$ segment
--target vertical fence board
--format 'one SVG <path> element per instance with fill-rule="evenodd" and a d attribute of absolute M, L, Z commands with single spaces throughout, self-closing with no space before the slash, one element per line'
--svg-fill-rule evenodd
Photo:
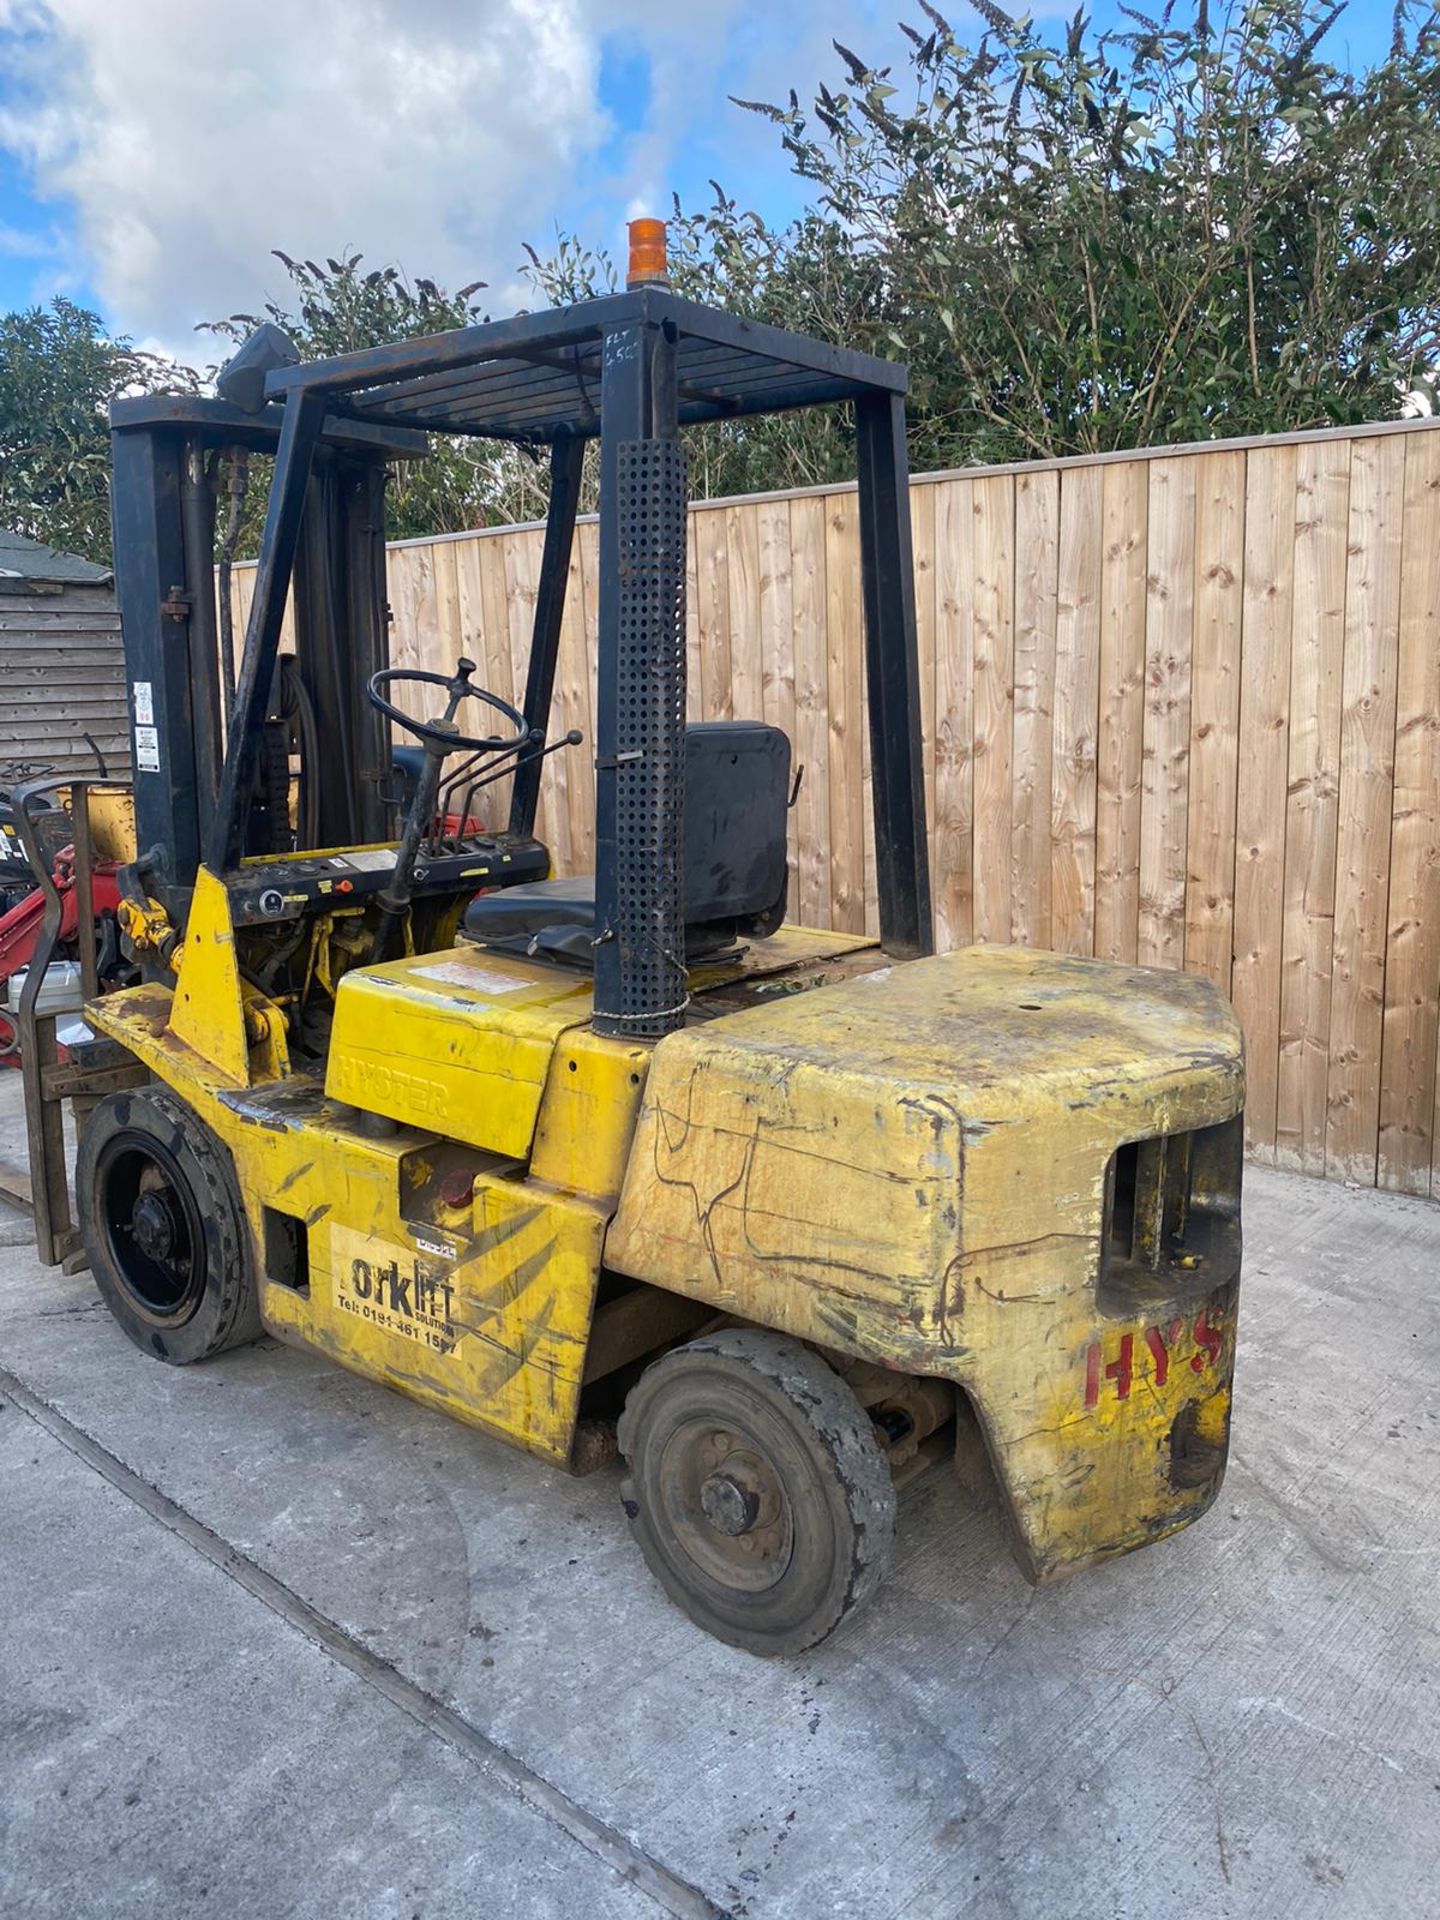
<path fill-rule="evenodd" d="M 505 599 L 505 629 L 509 638 L 510 658 L 509 689 L 500 689 L 517 707 L 523 703 L 538 587 L 543 534 L 528 528 L 508 538 L 504 543 L 503 572 Z M 542 779 L 535 832 L 541 840 L 564 849 L 559 823 L 555 818 L 553 789 Z M 505 778 L 486 790 L 487 797 L 493 795 L 497 818 L 507 819 L 513 781 Z"/>
<path fill-rule="evenodd" d="M 1149 552 L 1139 854 L 1139 907 L 1136 952 L 1141 964 L 1179 968 L 1184 962 L 1191 648 L 1194 614 L 1194 547 L 1197 462 L 1185 457 L 1152 461 L 1149 478 Z"/>
<path fill-rule="evenodd" d="M 792 743 L 792 781 L 799 768 L 796 723 L 795 663 L 792 582 L 792 539 L 789 501 L 783 500 L 762 503 L 757 512 L 757 554 L 759 573 L 758 614 L 761 669 L 760 717 L 778 727 Z M 793 915 L 797 908 L 799 866 L 797 808 L 788 813 L 787 856 L 789 875 L 789 912 Z"/>
<path fill-rule="evenodd" d="M 1051 470 L 1017 476 L 1015 496 L 1015 560 L 1011 937 L 1015 942 L 1044 948 L 1050 945 L 1053 710 L 1056 655 L 1057 567 L 1059 532 L 1059 475 Z"/>
<path fill-rule="evenodd" d="M 799 851 L 799 918 L 802 924 L 821 927 L 830 925 L 830 767 L 828 725 L 829 700 L 826 646 L 826 501 L 811 496 L 791 502 L 792 547 L 792 599 L 794 623 L 797 757 L 805 769 L 797 801 L 797 832 Z"/>
<path fill-rule="evenodd" d="M 932 812 L 936 883 L 934 895 L 937 945 L 943 950 L 967 944 L 973 933 L 972 892 L 972 717 L 974 669 L 976 507 L 973 482 L 954 481 L 932 489 L 937 560 L 934 585 L 935 797 Z"/>
<path fill-rule="evenodd" d="M 442 671 L 453 669 L 462 653 L 458 592 L 456 542 L 437 541 L 432 549 L 436 616 L 436 640 L 441 659 L 449 664 Z"/>
<path fill-rule="evenodd" d="M 971 481 L 972 526 L 973 754 L 973 932 L 975 940 L 1005 943 L 1011 939 L 1011 875 L 1014 666 L 1014 484 L 1010 476 L 992 476 Z"/>
<path fill-rule="evenodd" d="M 1237 452 L 1217 455 L 1197 463 L 1194 632 L 1192 652 L 1184 964 L 1229 994 L 1232 952 L 1239 693 L 1244 559 L 1245 455 Z"/>
<path fill-rule="evenodd" d="M 733 717 L 746 721 L 761 718 L 763 699 L 761 596 L 760 521 L 756 508 L 729 507 L 724 513 L 724 537 L 728 560 L 728 626 Z"/>
<path fill-rule="evenodd" d="M 391 665 L 399 670 L 439 665 L 434 604 L 433 548 L 428 545 L 407 547 L 390 556 L 388 579 L 391 613 Z M 405 704 L 405 691 L 400 688 L 398 704 Z"/>
<path fill-rule="evenodd" d="M 1057 949 L 1085 956 L 1093 952 L 1095 931 L 1097 733 L 1099 713 L 1103 474 L 1099 468 L 1067 470 L 1060 479 L 1053 730 L 1050 864 L 1051 944 Z"/>
<path fill-rule="evenodd" d="M 1289 447 L 1254 451 L 1248 456 L 1237 826 L 1232 997 L 1245 1034 L 1247 1051 L 1247 1140 L 1251 1151 L 1267 1161 L 1273 1158 L 1276 1127 L 1284 873 L 1284 836 L 1289 757 L 1288 737 L 1296 482 L 1296 451 Z"/>
<path fill-rule="evenodd" d="M 462 652 L 477 662 L 479 673 L 488 689 L 495 685 L 487 650 L 487 633 L 481 586 L 480 541 L 468 540 L 454 543 L 456 583 L 456 608 Z"/>
<path fill-rule="evenodd" d="M 480 543 L 476 541 L 451 542 L 454 572 L 455 614 L 458 631 L 458 651 L 476 662 L 478 680 L 488 689 L 503 693 L 488 651 L 488 638 L 481 582 Z M 503 823 L 496 804 L 498 784 L 476 796 L 473 812 L 488 828 Z M 505 652 L 507 673 L 509 666 L 508 635 Z"/>
<path fill-rule="evenodd" d="M 1134 962 L 1139 914 L 1139 852 L 1145 676 L 1145 635 L 1149 492 L 1147 462 L 1138 461 L 1106 466 L 1103 470 L 1101 547 L 1100 703 L 1097 748 L 1095 955 L 1112 961 Z"/>
<path fill-rule="evenodd" d="M 946 944 L 940 937 L 938 826 L 936 793 L 938 749 L 936 734 L 936 624 L 937 610 L 936 545 L 936 517 L 938 486 L 913 489 L 911 503 L 913 567 L 915 592 L 917 648 L 921 714 L 922 756 L 927 822 L 935 823 L 928 837 L 929 877 L 937 930 L 937 946 Z"/>
<path fill-rule="evenodd" d="M 1382 1042 L 1395 736 L 1400 549 L 1404 484 L 1404 439 L 1358 441 L 1352 450 L 1342 709 L 1342 760 L 1339 807 L 1327 1111 L 1326 1168 L 1334 1176 L 1368 1183 L 1375 1179 L 1379 1116 L 1379 1066 Z"/>
<path fill-rule="evenodd" d="M 830 924 L 840 931 L 864 932 L 864 774 L 858 505 L 854 494 L 832 495 L 824 516 L 830 790 Z"/>
<path fill-rule="evenodd" d="M 1379 1120 L 1378 1184 L 1410 1193 L 1428 1193 L 1433 1156 L 1437 1033 L 1437 994 L 1440 990 L 1440 439 L 1428 435 L 1406 444 L 1400 588 L 1393 804 Z"/>
<path fill-rule="evenodd" d="M 1324 1172 L 1327 1085 L 1341 734 L 1341 701 L 1348 550 L 1349 442 L 1313 442 L 1298 448 L 1287 804 L 1275 1163 L 1316 1175 Z"/>
<path fill-rule="evenodd" d="M 436 600 L 433 545 L 407 547 L 391 557 L 388 579 L 388 595 L 392 617 L 390 631 L 391 666 L 399 670 L 429 669 L 448 672 L 454 669 L 453 657 L 446 665 L 441 649 Z M 434 710 L 433 703 L 420 688 L 401 684 L 392 689 L 395 704 L 413 718 L 421 719 Z"/>
<path fill-rule="evenodd" d="M 686 718 L 690 723 L 704 718 L 702 645 L 701 640 L 701 596 L 698 552 L 700 515 L 691 510 L 687 515 L 686 590 Z"/>
<path fill-rule="evenodd" d="M 727 545 L 726 513 L 721 509 L 708 508 L 696 511 L 692 516 L 697 570 L 698 629 L 700 664 L 700 718 L 727 719 L 734 717 L 734 683 L 732 667 L 730 586 L 730 558 Z"/>
<path fill-rule="evenodd" d="M 478 541 L 481 608 L 485 635 L 485 655 L 491 688 L 512 702 L 523 689 L 512 647 L 506 580 L 506 555 L 510 539 L 493 536 Z"/>
<path fill-rule="evenodd" d="M 577 727 L 589 741 L 588 702 L 579 683 L 585 657 L 582 565 L 579 546 L 574 543 L 569 560 L 548 735 L 551 745 Z M 576 874 L 593 865 L 585 858 L 584 813 L 577 824 L 578 792 L 593 785 L 588 773 L 593 755 L 584 747 L 561 747 L 548 755 L 542 767 L 542 787 L 559 847 L 552 847 L 552 862 L 558 874 Z"/>

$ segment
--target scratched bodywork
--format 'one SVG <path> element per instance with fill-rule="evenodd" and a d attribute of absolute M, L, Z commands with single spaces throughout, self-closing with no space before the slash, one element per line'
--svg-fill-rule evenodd
<path fill-rule="evenodd" d="M 976 1409 L 1032 1575 L 1042 1579 L 1140 1544 L 1192 1521 L 1213 1500 L 1225 1456 L 1238 1268 L 1238 1156 L 1227 1153 L 1244 1097 L 1241 1037 L 1228 1005 L 1201 979 L 987 946 L 887 969 L 664 1039 L 656 1050 L 606 1259 L 616 1269 L 833 1349 L 962 1385 Z M 1194 1168 L 1220 1153 L 1230 1179 L 1196 1180 L 1188 1250 L 1103 1271 L 1118 1152 L 1158 1136 L 1198 1140 Z"/>
<path fill-rule="evenodd" d="M 571 1456 L 605 1233 L 624 1175 L 651 1049 L 591 1032 L 589 983 L 523 959 L 459 948 L 350 972 L 338 985 L 335 1037 L 326 1082 L 276 1061 L 264 1004 L 234 970 L 234 942 L 218 896 L 196 898 L 175 987 L 144 984 L 92 1006 L 91 1019 L 185 1099 L 230 1149 L 250 1225 L 266 1328 L 554 1461 Z M 789 929 L 706 975 L 714 989 L 735 992 L 794 974 L 811 981 L 830 962 L 879 957 L 861 939 Z M 360 1109 L 401 1122 L 387 1138 L 368 1131 Z"/>
<path fill-rule="evenodd" d="M 355 1370 L 558 1462 L 570 1454 L 603 1241 L 643 1084 L 644 1050 L 579 1029 L 568 1047 L 563 1017 L 553 1021 L 540 1087 L 518 1082 L 539 1138 L 519 1140 L 501 1101 L 492 1153 L 407 1125 L 381 1140 L 369 1137 L 358 1113 L 301 1072 L 252 1087 L 213 1065 L 176 1033 L 175 990 L 136 986 L 97 1011 L 95 1019 L 183 1097 L 230 1149 L 257 1253 L 263 1322 L 280 1339 L 316 1347 Z M 414 1005 L 394 995 L 366 1008 L 372 1044 L 411 1059 L 416 1030 L 435 1018 L 423 976 Z M 493 965 L 490 1012 L 527 1030 L 535 1014 L 504 1014 L 507 989 L 529 1005 L 536 970 L 522 961 Z M 471 990 L 467 1017 L 483 1032 L 487 1011 Z M 445 959 L 432 953 L 413 963 L 418 972 Z M 377 1110 L 384 1108 L 384 1089 L 374 1080 Z M 588 1015 L 587 995 L 573 1020 Z"/>
<path fill-rule="evenodd" d="M 962 1387 L 979 1418 L 1027 1572 L 1042 1580 L 1159 1537 L 1199 1517 L 1216 1494 L 1226 1449 L 1238 1271 L 1238 1122 L 1244 1090 L 1240 1032 L 1225 1002 L 1197 978 L 988 946 L 895 967 L 865 941 L 787 930 L 697 980 L 693 1023 L 649 1047 L 593 1033 L 588 981 L 551 967 L 465 947 L 352 970 L 341 981 L 324 1084 L 277 1060 L 268 1011 L 233 971 L 233 943 L 202 893 L 192 914 L 176 989 L 148 986 L 107 997 L 92 1017 L 186 1098 L 231 1148 L 250 1219 L 268 1328 L 556 1461 L 572 1453 L 598 1285 L 605 1269 L 842 1353 Z M 1139 1167 L 1159 1140 L 1202 1142 L 1185 1165 L 1193 1198 L 1185 1249 L 1164 1257 L 1160 1215 L 1114 1246 L 1117 1157 L 1135 1141 Z M 305 1285 L 277 1276 L 272 1251 L 285 1221 L 304 1226 Z M 400 1123 L 389 1139 L 367 1136 L 357 1108 Z"/>

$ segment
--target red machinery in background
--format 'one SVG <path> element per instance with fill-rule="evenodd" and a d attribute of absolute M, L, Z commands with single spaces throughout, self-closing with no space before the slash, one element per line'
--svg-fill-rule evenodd
<path fill-rule="evenodd" d="M 43 953 L 43 965 L 83 959 L 82 946 L 90 946 L 98 988 L 134 976 L 120 949 L 117 924 L 122 858 L 106 856 L 92 844 L 88 866 L 89 909 L 85 908 L 85 862 L 77 859 L 71 781 L 42 768 L 12 765 L 0 768 L 0 1069 L 22 1065 L 20 997 L 11 983 Z M 411 797 L 423 754 L 399 745 L 392 752 L 392 771 L 399 790 L 388 801 L 403 813 Z M 74 780 L 73 791 L 85 790 L 87 809 L 103 794 L 113 803 L 118 792 L 129 806 L 127 783 L 109 783 L 102 759 L 99 780 Z M 451 835 L 484 831 L 479 818 L 442 811 L 435 829 Z M 133 849 L 133 818 L 130 814 L 124 839 L 127 857 Z M 54 931 L 45 938 L 47 907 Z"/>
<path fill-rule="evenodd" d="M 70 781 L 29 766 L 5 769 L 0 791 L 0 988 L 8 987 L 7 1004 L 0 1004 L 0 1067 L 21 1065 L 21 1021 L 18 995 L 10 983 L 39 959 L 46 969 L 56 961 L 89 962 L 99 977 L 111 973 L 119 959 L 116 925 L 121 860 L 86 846 L 89 859 L 77 859 Z M 85 790 L 93 783 L 75 780 L 74 789 Z"/>
<path fill-rule="evenodd" d="M 40 940 L 46 900 L 45 890 L 38 884 L 0 917 L 0 982 L 6 982 L 30 966 Z M 63 905 L 56 944 L 61 958 L 74 958 L 81 929 L 81 903 L 77 895 L 74 846 L 70 844 L 59 850 L 50 877 Z M 98 861 L 91 875 L 91 905 L 88 919 L 92 925 L 108 914 L 112 920 L 120 898 L 117 862 Z M 0 1006 L 0 1067 L 20 1065 L 20 1043 L 18 1007 L 11 1005 Z"/>

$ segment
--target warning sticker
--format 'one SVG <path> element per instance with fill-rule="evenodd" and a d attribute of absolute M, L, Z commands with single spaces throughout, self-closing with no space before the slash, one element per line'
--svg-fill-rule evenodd
<path fill-rule="evenodd" d="M 383 848 L 352 852 L 346 856 L 347 863 L 353 869 L 361 871 L 384 871 L 393 868 L 397 858 L 395 849 Z"/>
<path fill-rule="evenodd" d="M 133 687 L 133 700 L 136 725 L 149 727 L 154 725 L 154 718 L 152 684 L 147 681 L 136 681 Z"/>
<path fill-rule="evenodd" d="M 436 980 L 486 994 L 509 994 L 532 987 L 534 982 L 466 962 L 448 961 L 414 969 L 415 977 Z"/>
<path fill-rule="evenodd" d="M 148 771 L 160 771 L 160 759 L 158 730 L 152 725 L 137 724 L 135 730 L 135 763 L 138 769 Z"/>

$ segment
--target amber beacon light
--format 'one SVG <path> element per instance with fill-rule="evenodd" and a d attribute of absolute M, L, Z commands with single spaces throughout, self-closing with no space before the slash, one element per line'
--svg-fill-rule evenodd
<path fill-rule="evenodd" d="M 665 221 L 653 218 L 640 218 L 628 223 L 629 257 L 626 284 L 630 289 L 649 284 L 665 284 L 668 276 L 666 232 Z"/>

